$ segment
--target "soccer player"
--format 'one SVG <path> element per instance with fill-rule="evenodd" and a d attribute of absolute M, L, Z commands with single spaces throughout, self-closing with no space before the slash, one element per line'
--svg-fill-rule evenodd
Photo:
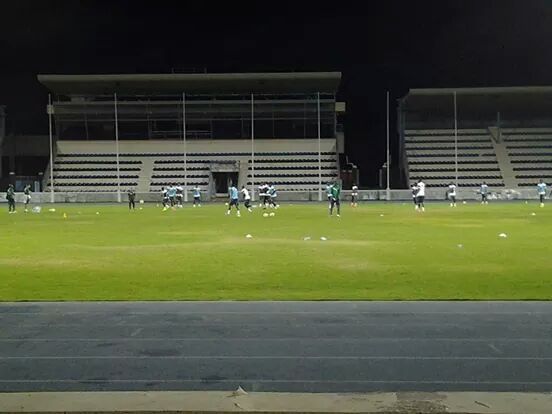
<path fill-rule="evenodd" d="M 12 184 L 9 184 L 8 188 L 6 192 L 6 198 L 8 202 L 9 214 L 16 213 L 15 206 L 15 190 Z"/>
<path fill-rule="evenodd" d="M 239 193 L 237 188 L 232 184 L 232 185 L 229 189 L 229 194 L 230 198 L 228 206 L 227 215 L 230 215 L 232 206 L 236 206 L 237 214 L 238 218 L 240 216 L 239 203 Z"/>
<path fill-rule="evenodd" d="M 134 211 L 135 209 L 135 200 L 136 194 L 134 189 L 130 189 L 127 191 L 128 199 L 128 203 L 129 211 L 132 210 Z"/>
<path fill-rule="evenodd" d="M 31 187 L 30 185 L 26 185 L 24 188 L 25 204 L 25 213 L 28 212 L 28 206 L 30 202 L 31 198 Z"/>
<path fill-rule="evenodd" d="M 359 186 L 354 185 L 352 186 L 351 199 L 351 206 L 353 207 L 357 207 L 358 187 Z"/>
<path fill-rule="evenodd" d="M 547 184 L 541 179 L 540 179 L 538 184 L 537 185 L 537 190 L 540 200 L 540 206 L 541 208 L 544 207 L 544 202 L 546 194 L 547 186 Z"/>
<path fill-rule="evenodd" d="M 276 208 L 276 209 L 279 207 L 277 203 L 276 204 L 277 193 L 276 189 L 274 185 L 275 184 L 270 184 L 267 191 L 268 197 L 268 202 L 270 206 Z"/>
<path fill-rule="evenodd" d="M 259 186 L 258 191 L 259 189 L 260 202 L 264 210 L 265 209 L 266 209 L 268 202 L 268 191 L 269 187 L 268 184 L 264 183 Z"/>
<path fill-rule="evenodd" d="M 456 185 L 452 182 L 451 182 L 448 187 L 448 197 L 450 201 L 450 206 L 452 207 L 456 207 Z"/>
<path fill-rule="evenodd" d="M 419 179 L 416 185 L 417 190 L 416 199 L 416 210 L 420 211 L 425 212 L 425 207 L 424 203 L 425 195 L 425 183 L 421 180 L 423 179 Z"/>
<path fill-rule="evenodd" d="M 326 186 L 326 191 L 328 203 L 331 204 L 332 194 L 332 184 L 330 181 Z"/>
<path fill-rule="evenodd" d="M 193 207 L 201 207 L 201 196 L 200 189 L 198 185 L 195 185 L 193 188 Z"/>
<path fill-rule="evenodd" d="M 183 187 L 179 185 L 178 184 L 175 188 L 176 192 L 176 203 L 179 209 L 183 207 Z"/>
<path fill-rule="evenodd" d="M 418 188 L 416 184 L 411 184 L 411 191 L 412 195 L 413 203 L 415 207 L 415 210 L 418 210 L 417 202 L 417 198 Z"/>
<path fill-rule="evenodd" d="M 171 207 L 173 207 L 175 206 L 176 196 L 176 188 L 172 185 L 170 185 L 167 192 L 168 194 L 169 199 Z"/>
<path fill-rule="evenodd" d="M 334 206 L 336 207 L 337 213 L 337 217 L 340 217 L 340 195 L 341 189 L 338 183 L 334 183 L 332 186 L 331 193 L 331 198 L 329 210 L 329 215 L 332 216 Z"/>
<path fill-rule="evenodd" d="M 251 199 L 249 192 L 243 185 L 240 192 L 242 193 L 244 200 L 244 204 L 248 211 L 251 212 L 252 212 L 250 201 Z"/>
<path fill-rule="evenodd" d="M 485 183 L 487 182 L 483 182 L 480 187 L 481 200 L 481 204 L 488 204 L 488 199 L 487 201 L 488 193 L 488 185 Z"/>
<path fill-rule="evenodd" d="M 162 187 L 161 190 L 162 198 L 162 202 L 164 210 L 168 209 L 169 203 L 168 191 L 167 190 L 165 187 Z"/>

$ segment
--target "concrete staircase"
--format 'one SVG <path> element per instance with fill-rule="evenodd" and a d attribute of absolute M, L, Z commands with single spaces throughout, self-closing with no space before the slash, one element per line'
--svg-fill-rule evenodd
<path fill-rule="evenodd" d="M 154 162 L 154 158 L 142 158 L 141 170 L 138 181 L 136 192 L 149 192 L 150 188 L 151 178 L 153 174 Z"/>
<path fill-rule="evenodd" d="M 491 138 L 491 142 L 494 148 L 501 173 L 506 188 L 517 188 L 517 181 L 515 177 L 515 172 L 511 163 L 505 143 L 501 139 L 501 132 L 499 128 L 495 127 L 490 127 L 488 128 Z"/>

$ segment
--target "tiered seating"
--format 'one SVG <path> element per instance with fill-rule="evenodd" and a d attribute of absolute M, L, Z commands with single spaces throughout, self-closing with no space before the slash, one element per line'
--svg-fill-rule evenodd
<path fill-rule="evenodd" d="M 414 182 L 421 178 L 430 187 L 442 187 L 447 185 L 455 179 L 455 143 L 454 130 L 446 129 L 425 129 L 421 130 L 405 130 L 405 149 L 408 162 L 409 174 L 409 181 Z M 463 129 L 458 131 L 458 185 L 462 187 L 478 187 L 482 181 L 486 181 L 488 185 L 495 187 L 503 187 L 504 185 L 501 173 L 489 132 L 484 129 Z"/>
<path fill-rule="evenodd" d="M 187 146 L 186 181 L 189 187 L 197 185 L 204 191 L 209 191 L 212 177 L 211 168 L 213 164 L 232 163 L 240 175 L 240 184 L 251 184 L 254 175 L 255 183 L 267 182 L 274 183 L 280 191 L 294 191 L 317 190 L 319 186 L 319 170 L 317 146 L 317 140 L 260 140 L 256 144 L 254 173 L 251 162 L 251 143 L 247 140 L 196 141 L 189 142 Z M 59 141 L 58 146 L 58 154 L 54 162 L 54 183 L 56 191 L 83 192 L 110 192 L 117 191 L 117 177 L 116 158 L 112 143 L 83 141 Z M 161 188 L 173 184 L 183 184 L 185 175 L 182 143 L 173 141 L 125 141 L 120 143 L 119 168 L 121 187 L 127 188 L 132 187 L 142 191 L 158 192 Z M 324 183 L 338 177 L 338 165 L 334 139 L 324 139 L 322 149 L 322 179 Z"/>
<path fill-rule="evenodd" d="M 84 191 L 89 192 L 113 192 L 117 191 L 117 178 L 116 157 L 111 155 L 77 154 L 61 155 L 56 158 L 54 165 L 54 177 L 55 191 L 80 192 Z M 119 174 L 122 187 L 136 187 L 141 169 L 141 160 L 130 160 L 121 158 L 119 164 Z"/>
<path fill-rule="evenodd" d="M 503 128 L 501 131 L 502 135 L 502 139 L 506 146 L 515 175 L 518 186 L 523 187 L 535 186 L 539 179 L 543 179 L 548 182 L 552 181 L 552 128 Z"/>

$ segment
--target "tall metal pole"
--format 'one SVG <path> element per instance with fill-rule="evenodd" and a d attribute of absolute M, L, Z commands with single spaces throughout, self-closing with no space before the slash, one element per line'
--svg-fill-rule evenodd
<path fill-rule="evenodd" d="M 183 142 L 184 166 L 184 202 L 188 202 L 187 178 L 187 148 L 186 133 L 187 135 L 186 126 L 186 104 L 185 93 L 182 93 L 182 120 Z"/>
<path fill-rule="evenodd" d="M 319 201 L 322 201 L 322 179 L 321 156 L 321 125 L 320 102 L 320 94 L 321 93 L 317 92 L 317 119 L 318 141 L 318 164 L 319 176 L 318 197 Z"/>
<path fill-rule="evenodd" d="M 386 200 L 389 201 L 390 199 L 390 106 L 389 108 L 390 102 L 390 95 L 388 90 L 387 92 L 387 109 L 386 138 L 387 138 L 386 145 L 386 184 L 387 182 L 386 191 Z"/>
<path fill-rule="evenodd" d="M 255 178 L 254 149 L 254 135 L 255 137 L 254 130 L 254 95 L 252 92 L 251 97 L 251 199 L 253 203 L 255 200 Z"/>
<path fill-rule="evenodd" d="M 50 162 L 50 202 L 53 203 L 55 202 L 54 189 L 54 182 L 53 167 L 54 163 L 53 150 L 53 129 L 52 118 L 54 110 L 52 104 L 51 93 L 48 96 L 48 104 L 47 111 L 49 119 L 49 140 Z"/>
<path fill-rule="evenodd" d="M 453 94 L 454 98 L 454 119 L 455 149 L 455 185 L 458 186 L 458 138 L 457 117 L 457 95 L 455 90 Z"/>
<path fill-rule="evenodd" d="M 116 152 L 116 159 L 117 181 L 117 200 L 120 204 L 121 200 L 120 177 L 119 152 L 119 137 L 118 116 L 117 99 L 117 95 L 118 94 L 114 93 L 114 104 L 115 126 L 115 130 Z"/>

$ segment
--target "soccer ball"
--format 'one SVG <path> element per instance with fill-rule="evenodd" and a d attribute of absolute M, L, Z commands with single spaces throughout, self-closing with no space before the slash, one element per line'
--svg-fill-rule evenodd
<path fill-rule="evenodd" d="M 276 213 L 272 212 L 269 214 L 271 217 L 275 216 L 275 214 Z"/>
<path fill-rule="evenodd" d="M 267 217 L 270 215 L 267 213 L 263 213 L 263 217 Z"/>

